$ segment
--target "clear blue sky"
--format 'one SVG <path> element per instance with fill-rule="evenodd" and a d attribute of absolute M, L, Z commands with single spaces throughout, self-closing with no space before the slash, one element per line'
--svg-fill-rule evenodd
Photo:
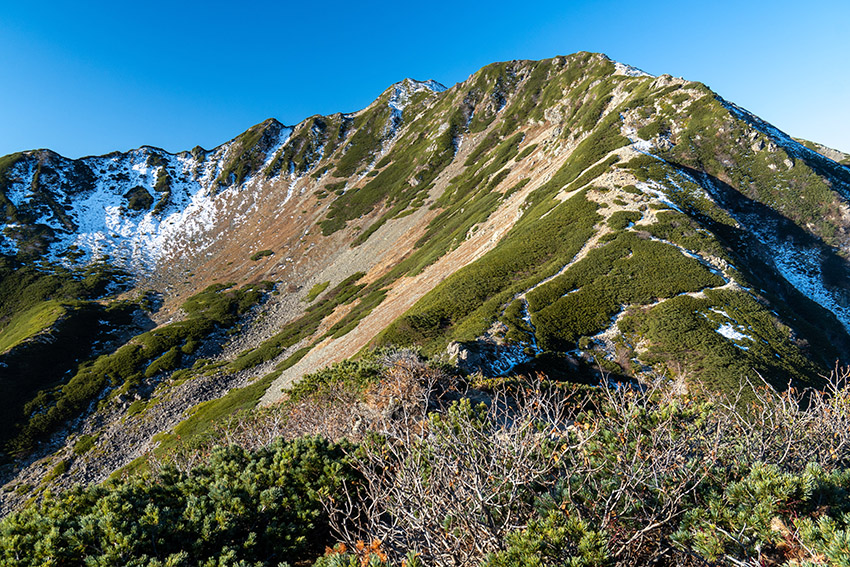
<path fill-rule="evenodd" d="M 46 146 L 72 158 L 149 144 L 177 152 L 197 145 L 212 148 L 270 116 L 291 125 L 310 115 L 361 109 L 392 83 L 403 78 L 434 79 L 450 86 L 490 62 L 513 59 L 537 59 L 584 50 L 601 52 L 654 74 L 667 73 L 706 83 L 723 97 L 745 107 L 792 135 L 804 137 L 850 152 L 850 1 L 722 1 L 694 3 L 679 1 L 512 1 L 352 2 L 172 1 L 3 2 L 0 12 L 0 154 Z"/>

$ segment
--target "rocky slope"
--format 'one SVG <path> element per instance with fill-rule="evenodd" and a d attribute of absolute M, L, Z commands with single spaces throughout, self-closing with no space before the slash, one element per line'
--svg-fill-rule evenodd
<path fill-rule="evenodd" d="M 4 212 L 1 244 L 9 277 L 34 269 L 30 283 L 65 277 L 81 282 L 87 265 L 120 267 L 130 276 L 85 296 L 86 305 L 132 313 L 135 327 L 119 323 L 135 339 L 116 333 L 97 348 L 56 366 L 39 384 L 27 382 L 20 367 L 0 379 L 21 389 L 16 428 L 3 433 L 17 459 L 5 468 L 3 507 L 17 506 L 47 483 L 95 482 L 147 451 L 168 446 L 175 435 L 194 434 L 234 409 L 279 400 L 282 390 L 305 374 L 377 344 L 411 345 L 457 358 L 467 369 L 491 375 L 541 371 L 566 380 L 638 380 L 646 373 L 665 373 L 698 395 L 733 389 L 760 376 L 778 386 L 812 384 L 848 350 L 850 315 L 848 272 L 850 170 L 825 148 L 795 140 L 697 83 L 667 76 L 653 77 L 598 54 L 582 53 L 550 60 L 493 63 L 448 90 L 438 83 L 403 80 L 359 113 L 312 117 L 291 128 L 269 119 L 218 148 L 173 154 L 147 147 L 123 154 L 69 160 L 43 149 L 0 158 L 0 197 Z M 52 345 L 36 340 L 55 325 L 36 308 L 58 292 L 34 294 L 26 312 L 10 291 L 1 293 L 3 334 L 17 329 L 5 352 L 49 353 Z"/>

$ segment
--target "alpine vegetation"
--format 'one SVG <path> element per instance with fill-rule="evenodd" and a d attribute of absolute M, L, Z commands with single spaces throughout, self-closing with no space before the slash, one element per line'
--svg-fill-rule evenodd
<path fill-rule="evenodd" d="M 371 351 L 358 361 L 338 364 L 303 379 L 278 406 L 237 414 L 166 453 L 148 456 L 145 472 L 122 475 L 108 483 L 51 495 L 0 522 L 0 556 L 7 565 L 87 564 L 184 565 L 479 565 L 483 566 L 546 565 L 837 565 L 846 563 L 848 463 L 850 456 L 848 373 L 834 374 L 825 390 L 778 392 L 765 384 L 751 384 L 746 405 L 738 394 L 705 401 L 676 392 L 675 385 L 661 380 L 635 387 L 597 388 L 550 381 L 542 377 L 497 380 L 456 374 L 451 367 L 430 364 L 411 351 Z"/>
<path fill-rule="evenodd" d="M 23 151 L 0 158 L 0 376 L 6 404 L 0 422 L 0 557 L 9 565 L 689 565 L 842 564 L 846 558 L 847 354 L 850 343 L 850 156 L 792 137 L 695 81 L 647 74 L 598 54 L 584 52 L 545 60 L 493 63 L 453 86 L 404 78 L 361 111 L 310 117 L 291 127 L 269 118 L 217 148 L 172 153 L 154 147 L 71 160 L 48 150 Z"/>

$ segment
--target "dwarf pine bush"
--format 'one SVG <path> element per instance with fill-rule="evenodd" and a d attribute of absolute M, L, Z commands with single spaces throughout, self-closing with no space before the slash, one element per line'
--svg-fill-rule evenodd
<path fill-rule="evenodd" d="M 208 442 L 185 450 L 179 468 L 163 463 L 149 474 L 50 496 L 0 522 L 0 563 L 7 565 L 313 565 L 317 567 L 465 565 L 492 567 L 671 565 L 850 565 L 850 390 L 847 371 L 836 373 L 823 390 L 781 391 L 751 384 L 741 395 L 708 400 L 679 395 L 664 381 L 591 387 L 552 383 L 544 378 L 489 381 L 465 378 L 429 364 L 410 350 L 368 354 L 363 362 L 339 364 L 313 377 L 284 404 L 231 419 L 215 439 L 232 445 L 213 449 Z M 344 439 L 337 445 L 314 435 Z"/>
<path fill-rule="evenodd" d="M 185 473 L 167 467 L 154 476 L 142 475 L 121 480 L 109 485 L 74 489 L 64 494 L 46 497 L 41 503 L 5 519 L 0 526 L 0 564 L 5 566 L 84 565 L 135 565 L 142 566 L 185 565 L 271 565 L 317 555 L 330 535 L 318 495 L 334 493 L 334 486 L 353 471 L 345 465 L 343 447 L 320 440 L 305 438 L 291 443 L 275 442 L 270 446 L 250 453 L 234 446 L 214 450 L 205 464 Z"/>

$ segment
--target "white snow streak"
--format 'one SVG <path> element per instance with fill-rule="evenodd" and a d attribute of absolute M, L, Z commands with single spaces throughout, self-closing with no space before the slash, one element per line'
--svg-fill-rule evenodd
<path fill-rule="evenodd" d="M 157 149 L 145 147 L 122 154 L 83 158 L 83 162 L 94 174 L 94 185 L 87 188 L 69 178 L 73 169 L 72 161 L 60 158 L 51 167 L 58 179 L 51 179 L 51 191 L 60 204 L 67 204 L 65 212 L 77 229 L 69 231 L 50 210 L 40 211 L 38 222 L 53 227 L 57 238 L 50 246 L 48 256 L 54 260 L 61 260 L 62 254 L 71 246 L 77 246 L 90 259 L 108 256 L 130 268 L 148 272 L 159 262 L 174 255 L 178 249 L 191 245 L 194 254 L 200 253 L 219 237 L 213 235 L 224 214 L 233 212 L 228 207 L 239 190 L 256 184 L 256 179 L 249 179 L 238 188 L 232 186 L 215 193 L 214 184 L 231 144 L 224 144 L 199 160 L 187 153 L 173 155 Z M 16 207 L 25 207 L 36 198 L 31 189 L 32 166 L 18 165 L 13 170 L 15 182 L 11 183 L 7 194 Z M 153 199 L 153 205 L 139 211 L 129 210 L 126 194 L 133 189 L 146 191 Z M 269 157 L 262 170 L 288 140 L 293 129 L 283 128 L 275 145 L 266 153 Z M 0 251 L 13 254 L 16 248 L 14 239 L 0 234 Z M 163 169 L 169 176 L 168 192 L 158 192 L 155 187 Z M 240 222 L 241 216 L 229 219 L 231 226 Z M 163 203 L 155 214 L 154 209 L 161 199 Z M 6 233 L 15 226 L 7 225 Z M 290 186 L 287 201 L 293 191 Z M 160 158 L 151 160 L 152 154 Z"/>
<path fill-rule="evenodd" d="M 618 62 L 614 62 L 615 66 L 615 74 L 619 75 L 623 75 L 633 77 L 655 77 L 652 75 L 632 66 Z"/>
<path fill-rule="evenodd" d="M 730 323 L 725 323 L 719 327 L 716 332 L 724 337 L 734 341 L 746 339 L 752 341 L 752 337 L 737 330 L 735 326 Z"/>

